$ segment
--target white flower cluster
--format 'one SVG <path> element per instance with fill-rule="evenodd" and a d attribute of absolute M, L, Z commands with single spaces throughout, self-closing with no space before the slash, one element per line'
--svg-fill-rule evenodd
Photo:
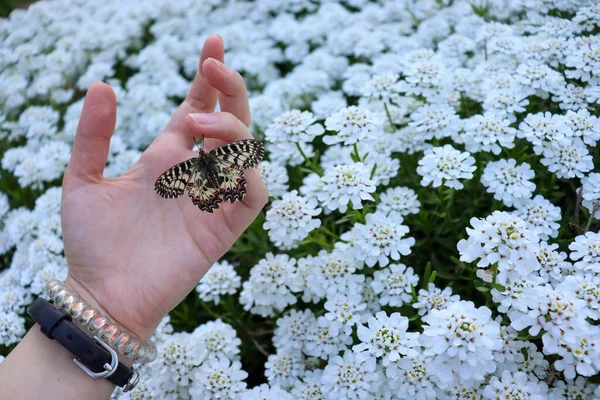
<path fill-rule="evenodd" d="M 597 167 L 600 138 L 600 7 L 592 0 L 449 1 L 287 0 L 241 1 L 193 0 L 102 1 L 59 0 L 38 2 L 0 22 L 0 349 L 15 345 L 25 332 L 24 310 L 49 278 L 65 278 L 66 268 L 60 222 L 61 178 L 68 162 L 85 91 L 94 80 L 106 80 L 116 91 L 119 113 L 104 175 L 112 178 L 128 170 L 165 125 L 196 74 L 202 41 L 216 31 L 224 38 L 227 64 L 243 74 L 249 92 L 253 133 L 266 141 L 266 159 L 258 168 L 272 199 L 241 241 L 247 252 L 235 249 L 212 267 L 195 289 L 200 300 L 186 302 L 197 321 L 182 321 L 192 332 L 174 332 L 167 316 L 156 332 L 160 358 L 140 369 L 143 380 L 134 392 L 113 394 L 114 399 L 387 399 L 598 399 L 600 388 L 587 378 L 600 373 L 600 174 Z"/>
<path fill-rule="evenodd" d="M 266 216 L 266 221 L 263 226 L 265 230 L 269 231 L 269 236 L 276 246 L 285 250 L 297 247 L 299 242 L 308 236 L 309 232 L 317 228 L 321 225 L 321 221 L 313 218 L 322 212 L 320 208 L 316 208 L 317 203 L 316 199 L 306 199 L 298 195 L 298 191 L 294 190 L 283 195 L 282 198 L 273 202 Z"/>
<path fill-rule="evenodd" d="M 231 295 L 235 294 L 241 285 L 241 279 L 231 264 L 226 261 L 222 261 L 213 265 L 204 276 L 196 288 L 200 299 L 205 302 L 212 302 L 217 305 L 219 304 L 221 295 Z"/>

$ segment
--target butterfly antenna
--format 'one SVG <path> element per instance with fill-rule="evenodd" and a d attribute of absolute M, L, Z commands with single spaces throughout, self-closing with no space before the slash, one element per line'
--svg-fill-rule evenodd
<path fill-rule="evenodd" d="M 197 142 L 199 141 L 194 138 L 196 137 L 193 137 L 194 142 L 196 145 L 197 146 L 200 148 L 201 147 L 199 143 Z"/>

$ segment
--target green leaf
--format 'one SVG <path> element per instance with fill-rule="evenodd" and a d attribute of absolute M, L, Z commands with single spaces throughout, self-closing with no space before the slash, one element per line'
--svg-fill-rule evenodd
<path fill-rule="evenodd" d="M 425 268 L 423 276 L 422 287 L 422 288 L 426 289 L 428 283 L 432 272 L 432 268 L 430 260 L 426 265 Z"/>

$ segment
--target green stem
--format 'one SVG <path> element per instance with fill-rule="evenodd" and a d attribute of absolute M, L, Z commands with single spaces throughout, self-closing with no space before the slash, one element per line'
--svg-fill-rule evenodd
<path fill-rule="evenodd" d="M 353 155 L 355 155 L 358 162 L 362 162 L 362 160 L 359 154 L 359 149 L 358 151 L 357 143 L 354 143 L 353 146 Z"/>
<path fill-rule="evenodd" d="M 229 318 L 222 316 L 214 312 L 209 308 L 207 307 L 203 301 L 201 301 L 200 304 L 203 309 L 214 318 L 216 319 L 220 319 L 225 321 L 232 325 L 235 325 Z"/>
<path fill-rule="evenodd" d="M 598 201 L 593 204 L 592 210 L 591 208 L 590 213 L 589 219 L 583 232 L 584 234 L 589 231 L 590 228 L 593 220 L 595 219 L 595 215 L 600 209 L 600 201 Z"/>
<path fill-rule="evenodd" d="M 392 131 L 395 127 L 395 124 L 394 124 L 390 113 L 388 107 L 387 103 L 384 103 L 384 108 L 389 122 L 392 129 Z"/>
<path fill-rule="evenodd" d="M 330 236 L 336 240 L 339 240 L 339 236 L 336 234 L 330 231 L 326 228 L 322 226 L 320 229 L 323 233 L 325 233 Z"/>
<path fill-rule="evenodd" d="M 310 160 L 306 155 L 301 147 L 299 142 L 297 142 L 295 143 L 297 148 L 301 154 L 306 163 L 310 166 L 312 166 L 312 164 Z"/>
<path fill-rule="evenodd" d="M 308 165 L 309 169 L 316 173 L 320 176 L 323 176 L 323 174 L 315 164 L 314 162 L 309 159 L 303 150 L 299 142 L 295 142 L 296 146 L 304 160 L 307 165 Z"/>

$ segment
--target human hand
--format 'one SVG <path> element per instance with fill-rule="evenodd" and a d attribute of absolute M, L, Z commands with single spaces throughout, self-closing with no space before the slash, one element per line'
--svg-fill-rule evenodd
<path fill-rule="evenodd" d="M 96 83 L 91 86 L 86 96 L 70 161 L 64 176 L 61 212 L 64 246 L 69 269 L 67 283 L 89 303 L 103 310 L 117 322 L 144 341 L 148 340 L 163 316 L 178 304 L 197 284 L 213 263 L 221 257 L 255 218 L 268 199 L 268 190 L 255 169 L 245 171 L 247 182 L 247 193 L 242 202 L 224 203 L 212 214 L 200 211 L 187 196 L 169 200 L 159 197 L 154 190 L 154 184 L 159 175 L 177 163 L 195 156 L 193 136 L 206 138 L 204 149 L 208 150 L 236 140 L 251 138 L 249 105 L 243 78 L 235 71 L 223 65 L 223 42 L 219 36 L 211 36 L 206 41 L 202 51 L 199 69 L 187 97 L 175 112 L 164 130 L 152 143 L 133 167 L 119 178 L 107 179 L 102 176 L 116 119 L 116 102 L 114 93 L 108 85 Z M 196 113 L 215 116 L 213 123 L 200 124 L 188 115 Z M 210 114 L 214 109 L 218 98 L 222 112 Z"/>

